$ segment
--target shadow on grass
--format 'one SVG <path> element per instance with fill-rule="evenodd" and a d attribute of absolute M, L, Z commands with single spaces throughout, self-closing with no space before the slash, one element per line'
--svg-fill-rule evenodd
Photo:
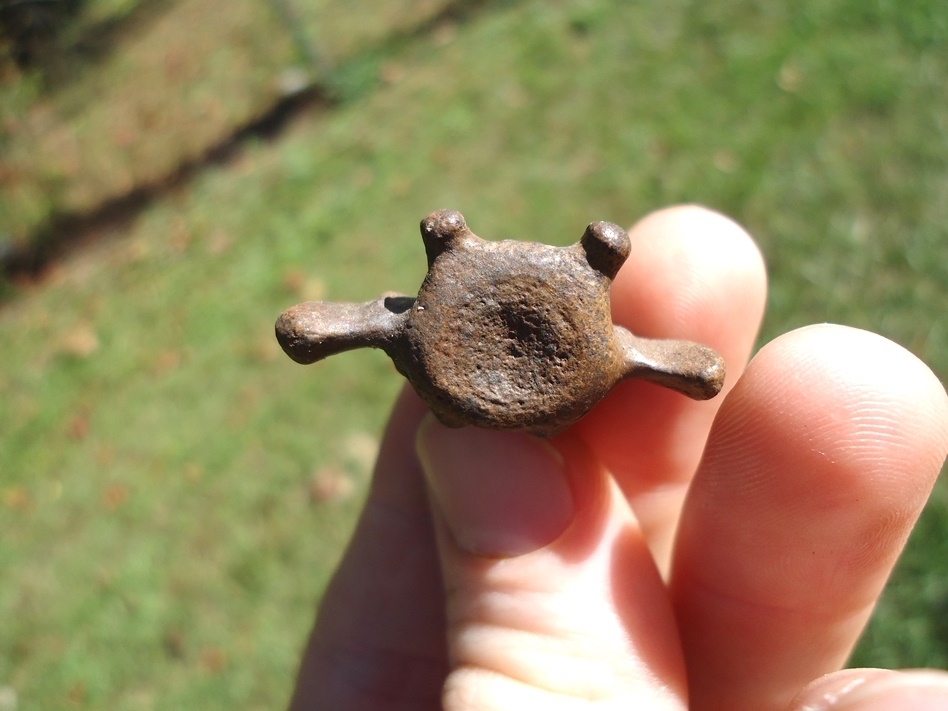
<path fill-rule="evenodd" d="M 199 173 L 206 168 L 225 166 L 237 158 L 245 141 L 252 139 L 274 140 L 290 121 L 304 111 L 321 111 L 331 107 L 334 101 L 323 89 L 314 87 L 300 92 L 281 101 L 264 117 L 238 129 L 218 145 L 210 147 L 202 156 L 182 164 L 172 173 L 153 183 L 139 185 L 128 193 L 105 201 L 91 212 L 55 215 L 28 240 L 0 249 L 0 278 L 27 284 L 42 277 L 43 272 L 50 264 L 103 235 L 127 229 L 139 214 L 151 204 L 191 181 Z M 0 305 L 14 296 L 14 290 L 0 288 Z"/>
<path fill-rule="evenodd" d="M 174 9 L 176 3 L 159 0 L 138 0 L 126 11 L 84 23 L 82 15 L 90 0 L 19 0 L 0 7 L 0 37 L 5 37 L 9 44 L 10 57 L 21 69 L 39 71 L 46 91 L 53 91 L 76 80 L 106 59 L 125 42 L 147 30 L 152 23 Z"/>
<path fill-rule="evenodd" d="M 29 284 L 39 278 L 51 263 L 102 235 L 127 228 L 141 211 L 156 200 L 188 183 L 205 168 L 225 165 L 233 160 L 247 139 L 274 140 L 294 117 L 314 111 L 325 111 L 345 102 L 357 100 L 379 87 L 378 68 L 384 60 L 409 44 L 431 34 L 447 23 L 465 23 L 490 7 L 515 5 L 519 0 L 451 0 L 435 15 L 407 29 L 389 33 L 373 46 L 366 47 L 349 59 L 336 66 L 293 28 L 293 5 L 285 0 L 270 2 L 294 39 L 298 50 L 317 73 L 317 79 L 282 97 L 262 116 L 244 125 L 234 127 L 233 132 L 195 158 L 182 162 L 172 172 L 139 184 L 124 194 L 107 197 L 90 212 L 56 211 L 26 239 L 0 245 L 0 279 Z M 175 3 L 141 0 L 129 13 L 89 26 L 69 48 L 59 50 L 47 58 L 52 91 L 57 81 L 74 80 L 81 72 L 90 70 L 132 34 L 144 32 L 149 24 L 173 9 Z M 0 303 L 9 300 L 16 292 L 7 285 L 0 285 Z"/>

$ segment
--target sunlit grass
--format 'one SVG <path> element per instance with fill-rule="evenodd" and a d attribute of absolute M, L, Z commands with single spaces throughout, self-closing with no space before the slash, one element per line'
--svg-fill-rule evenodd
<path fill-rule="evenodd" d="M 465 24 L 441 26 L 411 42 L 396 43 L 351 69 L 346 101 L 331 111 L 304 116 L 273 142 L 250 142 L 232 162 L 209 169 L 144 211 L 124 233 L 109 236 L 55 268 L 40 285 L 22 290 L 0 309 L 0 607 L 0 684 L 15 688 L 24 708 L 272 708 L 284 702 L 313 607 L 351 526 L 387 409 L 401 381 L 383 354 L 363 351 L 303 369 L 282 356 L 272 337 L 272 321 L 283 308 L 304 298 L 366 300 L 385 290 L 414 291 L 426 266 L 416 224 L 432 208 L 455 207 L 481 235 L 571 243 L 593 218 L 629 223 L 649 210 L 674 202 L 697 201 L 730 213 L 758 236 L 773 278 L 764 338 L 815 321 L 840 321 L 882 332 L 917 352 L 944 378 L 948 372 L 948 331 L 943 314 L 948 292 L 948 92 L 944 91 L 948 10 L 936 3 L 815 2 L 765 9 L 756 4 L 576 2 L 497 3 Z M 948 665 L 945 611 L 948 604 L 948 508 L 943 491 L 928 513 L 856 659 L 862 664 Z"/>

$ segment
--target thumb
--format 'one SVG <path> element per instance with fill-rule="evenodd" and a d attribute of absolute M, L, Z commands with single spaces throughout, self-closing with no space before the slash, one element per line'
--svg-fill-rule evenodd
<path fill-rule="evenodd" d="M 666 591 L 638 527 L 618 488 L 581 442 L 568 434 L 549 442 L 521 433 L 491 432 L 474 428 L 448 429 L 429 416 L 418 432 L 417 449 L 428 484 L 444 584 L 450 670 L 443 697 L 445 711 L 586 708 L 591 700 L 603 705 L 662 711 L 686 708 L 686 681 L 678 637 Z"/>

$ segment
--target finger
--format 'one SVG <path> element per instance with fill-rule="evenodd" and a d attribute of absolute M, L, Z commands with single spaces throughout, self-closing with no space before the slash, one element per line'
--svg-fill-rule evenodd
<path fill-rule="evenodd" d="M 809 685 L 793 701 L 787 711 L 901 711 L 909 709 L 913 711 L 944 711 L 948 706 L 948 672 L 927 669 L 900 671 L 877 669 L 849 669 L 825 676 Z"/>
<path fill-rule="evenodd" d="M 296 709 L 439 709 L 441 687 L 446 673 L 442 589 L 424 484 L 413 446 L 417 427 L 427 410 L 409 388 L 405 389 L 395 407 L 382 443 L 370 493 L 351 542 L 321 602 L 317 622 L 304 653 L 291 708 Z"/>
<path fill-rule="evenodd" d="M 724 392 L 736 382 L 746 363 L 758 331 L 766 297 L 766 276 L 763 260 L 754 242 L 742 228 L 722 215 L 700 207 L 684 206 L 655 212 L 631 229 L 632 251 L 612 286 L 613 319 L 637 335 L 659 338 L 682 338 L 710 345 L 723 356 L 728 370 Z M 575 428 L 603 463 L 614 474 L 630 502 L 661 567 L 667 564 L 681 503 L 701 455 L 707 433 L 724 395 L 700 403 L 652 384 L 632 381 L 624 383 Z"/>
<path fill-rule="evenodd" d="M 429 485 L 445 590 L 450 668 L 443 699 L 445 711 L 477 709 L 587 709 L 592 701 L 609 708 L 682 709 L 686 706 L 682 660 L 665 588 L 622 494 L 578 439 L 567 434 L 550 443 L 524 434 L 491 432 L 474 428 L 448 429 L 430 418 L 422 425 L 417 446 Z"/>
<path fill-rule="evenodd" d="M 695 709 L 784 709 L 792 696 L 810 680 L 840 667 L 852 648 L 931 489 L 948 450 L 948 397 L 931 371 L 906 350 L 875 334 L 837 326 L 818 326 L 792 332 L 761 350 L 722 406 L 682 515 L 670 585 L 682 634 Z"/>

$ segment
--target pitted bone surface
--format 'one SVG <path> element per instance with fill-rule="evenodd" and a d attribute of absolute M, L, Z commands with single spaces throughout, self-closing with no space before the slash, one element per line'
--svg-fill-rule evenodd
<path fill-rule="evenodd" d="M 297 362 L 308 363 L 351 348 L 374 347 L 384 350 L 440 420 L 453 427 L 469 424 L 496 429 L 519 429 L 546 436 L 558 433 L 582 417 L 622 379 L 633 377 L 647 379 L 699 399 L 713 397 L 723 385 L 724 365 L 719 355 L 704 345 L 683 341 L 638 338 L 611 321 L 609 292 L 613 278 L 631 251 L 628 235 L 620 226 L 605 222 L 591 223 L 578 243 L 565 248 L 518 241 L 487 242 L 472 234 L 459 212 L 443 210 L 428 215 L 420 224 L 429 268 L 416 298 L 389 294 L 364 304 L 309 302 L 290 308 L 277 320 L 277 336 L 285 351 Z"/>

